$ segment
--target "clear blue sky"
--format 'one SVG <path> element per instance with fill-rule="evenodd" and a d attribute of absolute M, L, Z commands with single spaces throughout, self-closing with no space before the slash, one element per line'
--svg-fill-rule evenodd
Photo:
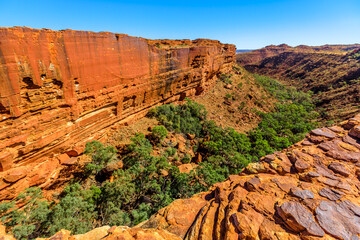
<path fill-rule="evenodd" d="M 146 1 L 140 0 L 126 1 L 104 0 L 71 0 L 0 0 L 0 26 L 8 27 L 15 26 L 26 26 L 34 28 L 49 28 L 54 30 L 67 29 L 98 31 L 108 31 L 155 39 L 161 38 L 180 39 L 189 39 L 204 38 L 217 39 L 223 42 L 236 44 L 238 49 L 252 49 L 259 48 L 272 44 L 286 43 L 293 46 L 302 44 L 311 45 L 336 44 L 347 44 L 360 42 L 360 0 L 245 0 L 229 1 L 223 0 L 191 1 L 187 0 L 167 1 Z"/>

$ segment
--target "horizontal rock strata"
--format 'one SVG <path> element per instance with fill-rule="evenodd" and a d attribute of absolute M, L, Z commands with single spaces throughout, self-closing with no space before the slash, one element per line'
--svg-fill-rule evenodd
<path fill-rule="evenodd" d="M 150 107 L 163 103 L 181 100 L 187 96 L 199 94 L 212 84 L 220 70 L 228 67 L 234 62 L 235 46 L 221 43 L 214 40 L 199 39 L 194 41 L 186 40 L 151 40 L 106 32 L 91 32 L 67 30 L 55 31 L 44 29 L 40 30 L 28 28 L 15 27 L 13 28 L 0 28 L 0 166 L 0 199 L 11 199 L 14 194 L 27 187 L 46 183 L 49 179 L 56 178 L 60 164 L 69 165 L 82 150 L 84 143 L 92 139 L 100 139 L 108 127 L 120 121 L 126 121 L 143 116 Z M 1 192 L 4 188 L 11 190 L 4 194 Z M 66 152 L 66 155 L 50 156 Z"/>

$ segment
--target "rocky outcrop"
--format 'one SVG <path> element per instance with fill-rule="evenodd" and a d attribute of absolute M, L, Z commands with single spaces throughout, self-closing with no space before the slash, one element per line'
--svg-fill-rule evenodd
<path fill-rule="evenodd" d="M 359 239 L 360 235 L 360 139 L 357 133 L 360 126 L 360 114 L 339 126 L 317 129 L 310 132 L 304 140 L 284 150 L 265 157 L 259 162 L 249 164 L 240 175 L 231 175 L 226 181 L 216 184 L 207 192 L 200 193 L 189 199 L 179 199 L 159 211 L 148 220 L 133 228 L 104 226 L 80 235 L 71 235 L 70 231 L 63 230 L 48 239 L 70 240 L 131 239 L 185 239 L 189 240 L 198 239 L 252 239 L 271 240 L 286 239 L 290 240 L 301 239 L 311 240 L 320 239 L 337 239 L 350 240 Z M 10 235 L 5 235 L 5 231 L 0 231 L 0 238 L 12 239 Z"/>
<path fill-rule="evenodd" d="M 188 40 L 151 40 L 106 32 L 101 33 L 68 30 L 56 31 L 45 29 L 40 30 L 28 28 L 16 27 L 12 28 L 0 28 L 0 190 L 6 188 L 6 193 L 0 192 L 0 200 L 9 199 L 26 187 L 37 185 L 45 186 L 47 182 L 57 177 L 62 166 L 70 165 L 77 160 L 72 158 L 81 153 L 85 142 L 94 139 L 101 139 L 107 128 L 115 123 L 127 121 L 143 116 L 149 108 L 158 104 L 184 99 L 187 96 L 199 94 L 212 84 L 220 70 L 229 66 L 234 62 L 235 46 L 221 43 L 213 40 L 200 39 L 192 41 Z"/>
<path fill-rule="evenodd" d="M 189 240 L 196 239 L 343 239 L 359 239 L 360 233 L 360 139 L 355 133 L 360 125 L 360 114 L 354 118 L 343 123 L 341 127 L 324 128 L 315 130 L 308 134 L 304 140 L 285 150 L 265 157 L 260 162 L 251 164 L 239 175 L 232 175 L 224 182 L 215 184 L 209 192 L 196 195 L 190 199 L 184 200 L 177 200 L 150 218 L 142 227 L 161 228 Z"/>

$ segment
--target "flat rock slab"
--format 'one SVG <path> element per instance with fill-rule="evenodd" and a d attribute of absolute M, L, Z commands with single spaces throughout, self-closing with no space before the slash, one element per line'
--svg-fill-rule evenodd
<path fill-rule="evenodd" d="M 292 195 L 293 195 L 304 200 L 305 199 L 313 199 L 314 197 L 314 193 L 309 190 L 302 190 L 298 188 L 292 188 L 291 191 Z"/>
<path fill-rule="evenodd" d="M 330 169 L 334 172 L 346 177 L 348 177 L 350 174 L 349 170 L 342 164 L 337 162 L 333 162 L 327 167 Z"/>
<path fill-rule="evenodd" d="M 320 129 L 315 129 L 311 131 L 311 134 L 318 136 L 322 136 L 324 137 L 331 138 L 331 139 L 336 137 L 336 134 L 332 131 L 326 128 L 322 128 Z"/>
<path fill-rule="evenodd" d="M 319 191 L 319 194 L 320 196 L 328 198 L 330 200 L 334 201 L 338 200 L 345 195 L 345 193 L 334 189 L 328 188 L 330 187 L 325 187 Z"/>
<path fill-rule="evenodd" d="M 339 203 L 334 202 L 330 201 L 322 201 L 319 205 L 316 210 L 316 218 L 323 229 L 329 234 L 339 239 L 350 240 L 359 239 L 357 234 L 360 234 L 360 207 L 356 205 L 349 201 L 343 201 Z"/>
<path fill-rule="evenodd" d="M 305 231 L 310 235 L 322 237 L 325 233 L 324 232 L 319 225 L 314 219 L 312 214 L 304 206 L 297 202 L 285 202 L 279 207 L 277 209 L 279 215 L 284 221 L 289 229 L 294 230 L 292 231 L 299 232 Z"/>

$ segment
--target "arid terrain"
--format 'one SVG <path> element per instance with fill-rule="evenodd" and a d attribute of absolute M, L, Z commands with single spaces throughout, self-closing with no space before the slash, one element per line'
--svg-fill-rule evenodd
<path fill-rule="evenodd" d="M 286 45 L 272 46 L 246 53 L 237 54 L 237 62 L 251 72 L 269 76 L 280 80 L 286 84 L 294 86 L 304 91 L 312 91 L 316 100 L 316 105 L 320 108 L 324 119 L 338 121 L 344 120 L 356 114 L 359 110 L 359 96 L 360 90 L 359 86 L 360 68 L 360 45 L 357 44 L 353 45 L 328 45 L 317 47 L 300 46 L 292 48 Z"/>
<path fill-rule="evenodd" d="M 208 39 L 186 40 L 153 40 L 108 32 L 95 32 L 66 30 L 58 31 L 20 27 L 0 29 L 0 240 L 28 239 L 51 240 L 107 240 L 226 239 L 296 240 L 335 239 L 351 240 L 360 238 L 360 114 L 359 107 L 360 45 L 327 45 L 318 47 L 278 45 L 236 54 L 235 46 Z"/>

